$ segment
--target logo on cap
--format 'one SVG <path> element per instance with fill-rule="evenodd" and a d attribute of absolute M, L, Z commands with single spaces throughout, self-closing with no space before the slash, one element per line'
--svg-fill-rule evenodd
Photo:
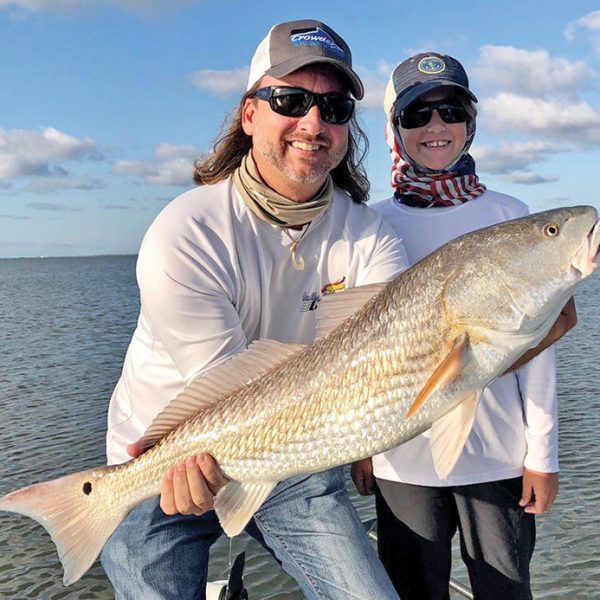
<path fill-rule="evenodd" d="M 292 43 L 295 47 L 310 46 L 318 46 L 322 47 L 327 51 L 336 55 L 343 59 L 345 58 L 344 52 L 335 42 L 329 34 L 318 27 L 315 27 L 314 29 L 291 34 L 290 39 Z"/>
<path fill-rule="evenodd" d="M 419 71 L 426 74 L 437 74 L 443 72 L 446 68 L 444 61 L 438 57 L 434 56 L 429 56 L 424 58 L 419 62 L 418 67 Z"/>

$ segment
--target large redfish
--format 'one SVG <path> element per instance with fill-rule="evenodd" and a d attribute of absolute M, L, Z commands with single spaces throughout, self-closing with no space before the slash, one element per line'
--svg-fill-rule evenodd
<path fill-rule="evenodd" d="M 228 536 L 239 533 L 278 482 L 295 474 L 315 472 L 376 454 L 399 445 L 432 426 L 431 441 L 436 470 L 443 477 L 451 470 L 467 438 L 482 389 L 544 338 L 578 283 L 594 271 L 600 236 L 597 210 L 588 206 L 553 210 L 486 228 L 453 240 L 387 284 L 358 288 L 326 296 L 317 310 L 319 339 L 308 347 L 263 340 L 191 384 L 156 419 L 142 440 L 148 452 L 123 465 L 85 471 L 19 490 L 0 499 L 0 509 L 25 514 L 40 522 L 51 535 L 63 565 L 65 585 L 75 582 L 90 567 L 110 535 L 133 507 L 158 492 L 166 469 L 200 452 L 211 452 L 230 481 L 217 495 L 214 507 Z"/>

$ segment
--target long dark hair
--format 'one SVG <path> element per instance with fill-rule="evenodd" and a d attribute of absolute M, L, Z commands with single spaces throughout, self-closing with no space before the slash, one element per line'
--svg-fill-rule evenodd
<path fill-rule="evenodd" d="M 253 96 L 258 84 L 244 95 L 236 110 L 224 123 L 220 133 L 208 155 L 195 161 L 193 179 L 199 185 L 215 184 L 229 177 L 241 163 L 242 159 L 250 150 L 252 146 L 252 137 L 247 135 L 242 129 L 242 114 L 245 101 Z M 365 202 L 369 199 L 369 184 L 363 163 L 368 151 L 368 140 L 365 133 L 359 125 L 355 116 L 349 121 L 348 147 L 343 159 L 331 172 L 334 185 L 341 189 L 354 201 L 358 203 Z"/>

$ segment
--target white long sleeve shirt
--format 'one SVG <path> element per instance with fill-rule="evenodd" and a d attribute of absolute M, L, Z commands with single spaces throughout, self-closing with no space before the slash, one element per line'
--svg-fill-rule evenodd
<path fill-rule="evenodd" d="M 484 390 L 477 411 L 472 431 L 455 467 L 446 480 L 441 480 L 436 474 L 429 445 L 430 431 L 426 432 L 410 441 L 373 459 L 374 473 L 378 478 L 425 486 L 440 486 L 461 485 L 506 479 L 518 476 L 523 473 L 523 467 L 540 472 L 558 472 L 558 432 L 554 349 L 551 347 L 516 371 L 500 377 Z M 503 221 L 528 214 L 527 206 L 515 198 L 488 190 L 477 199 L 454 207 L 425 209 L 400 204 L 391 198 L 373 206 L 393 227 L 405 246 L 412 265 L 445 243 L 462 234 Z"/>
<path fill-rule="evenodd" d="M 309 225 L 298 246 L 297 255 L 305 260 L 305 270 L 295 270 L 291 262 L 290 238 L 279 228 L 255 218 L 228 179 L 218 184 L 196 188 L 175 199 L 158 216 L 145 235 L 138 258 L 137 275 L 141 301 L 139 320 L 127 352 L 122 373 L 111 399 L 108 416 L 107 453 L 109 465 L 128 460 L 126 446 L 140 438 L 155 416 L 195 377 L 241 350 L 255 339 L 269 338 L 284 342 L 309 343 L 315 338 L 314 310 L 325 285 L 341 282 L 346 288 L 389 280 L 407 267 L 406 253 L 390 227 L 371 208 L 353 202 L 336 189 L 330 208 Z"/>

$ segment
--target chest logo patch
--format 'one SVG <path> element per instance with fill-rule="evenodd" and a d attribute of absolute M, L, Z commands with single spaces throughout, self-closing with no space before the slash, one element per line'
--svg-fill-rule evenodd
<path fill-rule="evenodd" d="M 334 282 L 327 284 L 321 288 L 321 295 L 327 295 L 346 289 L 345 280 L 345 276 L 340 279 Z"/>

